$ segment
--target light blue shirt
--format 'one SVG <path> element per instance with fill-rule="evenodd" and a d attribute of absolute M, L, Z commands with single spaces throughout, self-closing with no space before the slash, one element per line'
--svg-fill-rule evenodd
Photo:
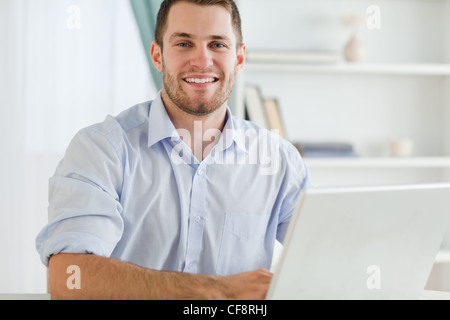
<path fill-rule="evenodd" d="M 105 121 L 81 130 L 71 142 L 53 177 L 49 181 L 49 222 L 37 236 L 36 245 L 42 261 L 46 266 L 50 256 L 59 253 L 87 253 L 120 259 L 149 269 L 220 275 L 228 275 L 263 268 L 270 269 L 275 240 L 283 241 L 298 196 L 302 188 L 309 186 L 308 171 L 295 147 L 274 133 L 260 129 L 252 123 L 233 117 L 228 108 L 226 123 L 218 142 L 207 157 L 200 163 L 180 137 L 169 118 L 159 94 L 155 100 L 134 106 L 116 117 L 108 116 Z"/>

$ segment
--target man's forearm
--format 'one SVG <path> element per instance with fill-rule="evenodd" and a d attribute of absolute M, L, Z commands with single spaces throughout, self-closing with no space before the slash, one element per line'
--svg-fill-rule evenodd
<path fill-rule="evenodd" d="M 59 254 L 51 257 L 49 266 L 51 298 L 57 299 L 126 300 L 124 299 L 139 300 L 147 299 L 152 300 L 187 300 L 192 299 L 196 300 L 215 299 L 221 300 L 230 299 L 247 300 L 264 299 L 266 295 L 273 274 L 264 269 L 241 273 L 225 277 L 219 277 L 172 272 L 153 271 L 128 263 L 108 258 L 85 254 Z M 75 266 L 79 273 L 73 275 L 66 273 L 70 266 Z M 72 275 L 75 281 L 79 281 L 78 286 L 72 286 Z"/>
<path fill-rule="evenodd" d="M 53 299 L 105 299 L 109 300 L 134 299 L 222 299 L 224 296 L 216 296 L 221 290 L 215 290 L 215 286 L 220 284 L 217 277 L 170 272 L 160 272 L 147 269 L 128 263 L 108 258 L 85 254 L 59 254 L 51 257 L 49 267 L 51 295 Z M 66 272 L 70 266 L 76 266 L 79 271 L 79 288 L 72 288 L 66 284 L 71 274 Z"/>

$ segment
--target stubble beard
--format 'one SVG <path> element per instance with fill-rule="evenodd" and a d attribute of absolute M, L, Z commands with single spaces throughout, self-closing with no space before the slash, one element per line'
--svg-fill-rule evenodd
<path fill-rule="evenodd" d="M 221 82 L 212 99 L 208 101 L 201 100 L 199 101 L 195 101 L 195 97 L 190 97 L 187 92 L 183 88 L 181 84 L 183 80 L 183 74 L 180 74 L 179 77 L 170 74 L 163 61 L 163 86 L 168 97 L 175 106 L 181 110 L 191 115 L 198 116 L 204 116 L 213 113 L 222 107 L 230 97 L 235 81 L 235 75 L 231 74 L 229 79 L 225 82 L 223 82 L 225 78 L 223 72 L 218 76 Z M 191 70 L 190 73 L 208 73 L 207 69 L 202 71 L 195 70 Z"/>

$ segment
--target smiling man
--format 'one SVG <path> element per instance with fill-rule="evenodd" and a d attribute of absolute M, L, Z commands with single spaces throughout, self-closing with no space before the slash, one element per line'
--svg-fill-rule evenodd
<path fill-rule="evenodd" d="M 245 46 L 242 42 L 241 20 L 233 0 L 165 0 L 161 5 L 151 52 L 154 65 L 163 75 L 163 87 L 155 100 L 134 106 L 115 117 L 108 116 L 103 122 L 81 130 L 73 139 L 50 182 L 49 197 L 49 222 L 38 235 L 36 244 L 43 263 L 49 267 L 51 295 L 55 299 L 264 299 L 272 276 L 269 271 L 275 240 L 283 241 L 298 195 L 309 183 L 307 170 L 296 149 L 278 136 L 232 115 L 227 105 L 235 79 L 245 62 Z M 263 170 L 276 159 L 275 170 Z M 78 270 L 78 274 L 72 276 L 68 270 Z M 260 161 L 260 154 L 266 155 L 265 161 Z"/>
<path fill-rule="evenodd" d="M 212 128 L 222 130 L 225 123 L 227 108 L 227 101 L 232 91 L 236 75 L 244 65 L 245 57 L 245 46 L 242 42 L 242 37 L 240 16 L 234 4 L 228 1 L 192 1 L 188 2 L 172 1 L 164 1 L 159 14 L 155 35 L 156 41 L 152 44 L 151 53 L 154 64 L 159 71 L 163 73 L 163 85 L 161 96 L 168 114 L 176 128 L 188 129 L 191 137 L 195 136 L 202 137 L 201 133 L 195 131 L 194 126 L 196 120 L 202 123 L 202 133 Z M 204 139 L 183 139 L 194 150 L 192 143 L 203 143 L 196 150 L 202 150 L 202 153 L 194 152 L 195 156 L 200 160 L 206 156 L 204 150 L 211 142 Z M 202 5 L 193 5 L 194 2 Z"/>

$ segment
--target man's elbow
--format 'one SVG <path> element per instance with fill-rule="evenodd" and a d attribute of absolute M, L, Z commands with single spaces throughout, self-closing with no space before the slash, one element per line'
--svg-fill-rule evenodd
<path fill-rule="evenodd" d="M 81 285 L 81 268 L 76 263 L 79 258 L 72 254 L 58 254 L 51 257 L 49 261 L 49 292 L 52 300 L 77 300 L 83 298 L 83 291 Z"/>

